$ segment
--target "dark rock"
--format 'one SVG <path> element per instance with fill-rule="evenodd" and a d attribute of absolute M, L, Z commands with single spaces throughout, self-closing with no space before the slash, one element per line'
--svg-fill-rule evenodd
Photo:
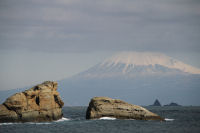
<path fill-rule="evenodd" d="M 153 105 L 149 105 L 152 106 L 162 106 L 159 101 L 160 100 L 156 99 Z"/>
<path fill-rule="evenodd" d="M 173 102 L 171 103 L 163 106 L 182 106 L 176 103 Z"/>

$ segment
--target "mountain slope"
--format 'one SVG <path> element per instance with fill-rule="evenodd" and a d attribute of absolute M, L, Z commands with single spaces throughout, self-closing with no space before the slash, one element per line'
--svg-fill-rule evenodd
<path fill-rule="evenodd" d="M 127 77 L 146 75 L 159 74 L 163 75 L 172 74 L 181 74 L 179 73 L 186 74 L 200 74 L 200 69 L 193 67 L 182 62 L 172 58 L 160 53 L 153 53 L 147 52 L 143 53 L 135 52 L 123 52 L 118 54 L 117 54 L 107 59 L 101 63 L 78 75 L 79 76 L 90 78 L 114 77 L 123 75 Z"/>
<path fill-rule="evenodd" d="M 105 96 L 122 99 L 127 101 L 131 103 L 142 105 L 151 105 L 156 98 L 160 99 L 162 103 L 177 102 L 183 105 L 200 105 L 198 101 L 200 100 L 198 94 L 200 94 L 200 70 L 177 60 L 159 53 L 148 53 L 128 52 L 124 52 L 113 56 L 87 70 L 74 76 L 71 78 L 60 81 L 60 87 L 65 88 L 61 93 L 64 97 L 64 102 L 66 98 L 66 104 L 68 103 L 72 105 L 87 105 L 89 99 L 95 96 Z M 78 95 L 74 99 L 73 95 Z"/>

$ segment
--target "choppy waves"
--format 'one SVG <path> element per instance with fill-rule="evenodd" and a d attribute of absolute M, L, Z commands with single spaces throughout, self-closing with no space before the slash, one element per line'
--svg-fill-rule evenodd
<path fill-rule="evenodd" d="M 103 117 L 99 118 L 99 120 L 116 120 L 116 118 L 110 117 Z M 174 121 L 176 119 L 173 119 L 165 118 L 165 121 Z M 134 119 L 124 119 L 127 120 L 136 120 Z"/>
<path fill-rule="evenodd" d="M 63 117 L 62 118 L 56 121 L 50 122 L 33 122 L 19 123 L 0 123 L 0 127 L 2 125 L 6 125 L 21 124 L 31 124 L 40 125 L 44 125 L 56 123 L 61 122 L 68 121 L 71 119 Z M 116 118 L 112 117 L 103 117 L 99 118 L 99 120 L 116 120 Z M 165 121 L 170 122 L 176 120 L 174 119 L 165 118 Z M 128 120 L 135 120 L 133 119 L 125 119 Z"/>

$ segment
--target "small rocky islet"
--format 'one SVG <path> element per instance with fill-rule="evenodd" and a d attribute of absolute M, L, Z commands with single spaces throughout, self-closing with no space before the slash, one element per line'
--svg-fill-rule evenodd
<path fill-rule="evenodd" d="M 60 97 L 59 93 L 57 91 L 57 86 L 58 86 L 57 82 L 46 81 L 43 83 L 35 86 L 27 90 L 20 93 L 17 93 L 6 99 L 6 101 L 2 104 L 0 104 L 0 123 L 9 122 L 37 122 L 54 121 L 63 118 L 62 108 L 64 104 Z M 86 119 L 98 119 L 102 117 L 111 117 L 119 119 L 125 119 L 148 120 L 155 120 L 164 121 L 164 119 L 158 115 L 149 111 L 146 109 L 140 106 L 130 104 L 118 99 L 113 99 L 106 97 L 93 97 L 90 102 L 86 112 Z"/>
<path fill-rule="evenodd" d="M 164 119 L 158 115 L 154 113 L 153 113 L 146 109 L 140 106 L 131 104 L 128 103 L 118 99 L 113 99 L 106 97 L 95 97 L 93 98 L 92 98 L 89 104 L 89 106 L 86 113 L 86 119 L 98 119 L 102 117 L 111 117 L 119 119 L 127 119 L 146 120 L 157 120 L 164 121 Z"/>
<path fill-rule="evenodd" d="M 62 108 L 64 104 L 60 97 L 58 92 L 57 91 L 57 82 L 56 82 L 47 81 L 43 83 L 35 86 L 27 90 L 20 93 L 17 93 L 6 99 L 4 103 L 0 105 L 0 122 L 35 122 L 52 121 L 60 119 L 63 115 L 62 112 Z"/>
<path fill-rule="evenodd" d="M 163 106 L 182 106 L 177 103 L 172 102 Z"/>
<path fill-rule="evenodd" d="M 154 103 L 155 104 L 149 105 L 152 106 L 162 106 L 158 99 L 156 99 Z"/>
<path fill-rule="evenodd" d="M 149 105 L 152 106 L 160 106 L 161 108 L 162 105 L 161 104 L 159 100 L 157 98 L 154 103 L 155 104 Z M 182 106 L 177 103 L 173 102 L 172 102 L 171 103 L 164 105 L 163 106 Z"/>

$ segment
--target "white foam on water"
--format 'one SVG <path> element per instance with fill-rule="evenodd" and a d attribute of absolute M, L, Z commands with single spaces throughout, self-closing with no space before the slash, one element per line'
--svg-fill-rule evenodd
<path fill-rule="evenodd" d="M 174 119 L 165 118 L 165 121 L 174 121 Z"/>
<path fill-rule="evenodd" d="M 54 122 L 59 122 L 66 121 L 70 120 L 70 119 L 62 117 L 62 118 Z"/>
<path fill-rule="evenodd" d="M 35 124 L 39 125 L 46 124 L 52 124 L 49 122 L 27 122 L 23 123 L 19 122 L 20 123 L 0 123 L 0 125 L 8 125 L 21 124 Z"/>
<path fill-rule="evenodd" d="M 8 122 L 10 123 L 0 123 L 0 127 L 2 125 L 7 125 L 20 124 L 31 124 L 42 125 L 45 124 L 43 125 L 52 124 L 52 122 L 30 122 L 20 123 L 22 122 L 16 123 L 12 123 Z M 62 117 L 62 118 L 56 121 L 53 122 L 60 122 L 70 120 L 70 119 Z"/>
<path fill-rule="evenodd" d="M 0 125 L 9 125 L 16 124 L 18 123 L 0 123 Z"/>
<path fill-rule="evenodd" d="M 116 120 L 116 118 L 110 117 L 102 117 L 98 119 L 102 120 Z"/>
<path fill-rule="evenodd" d="M 29 123 L 32 124 L 40 125 L 47 124 L 45 125 L 50 124 L 52 123 L 47 122 L 40 122 L 38 123 Z"/>

